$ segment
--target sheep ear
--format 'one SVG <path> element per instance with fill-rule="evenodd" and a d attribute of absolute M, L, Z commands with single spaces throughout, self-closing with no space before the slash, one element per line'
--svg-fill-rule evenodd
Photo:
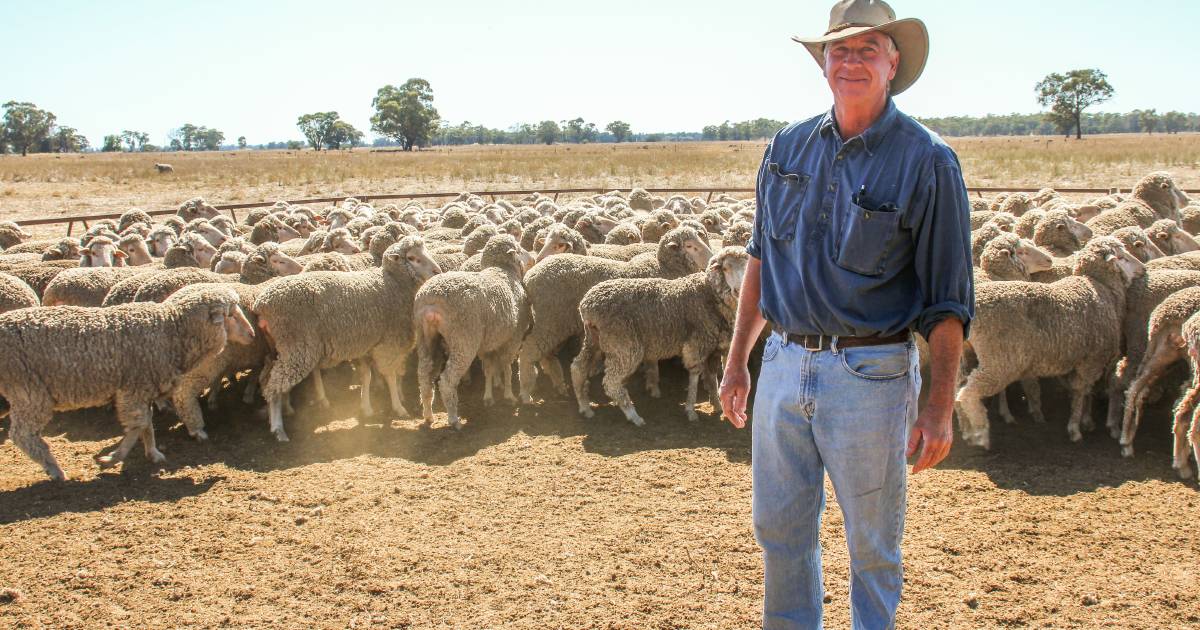
<path fill-rule="evenodd" d="M 1002 251 L 1001 249 L 1001 254 L 1006 257 L 1011 257 L 1011 256 L 1013 252 L 1011 250 L 1007 249 L 1003 249 Z"/>
<path fill-rule="evenodd" d="M 1107 262 L 1111 262 L 1117 259 L 1116 255 L 1112 253 L 1106 253 L 1105 256 L 1104 260 Z"/>
<path fill-rule="evenodd" d="M 224 306 L 217 306 L 210 309 L 210 322 L 213 324 L 223 324 L 226 316 L 226 311 Z"/>
<path fill-rule="evenodd" d="M 115 251 L 113 255 L 118 258 L 123 258 L 121 259 L 127 258 L 128 255 L 125 252 L 118 249 L 118 250 Z"/>
<path fill-rule="evenodd" d="M 667 243 L 668 248 L 673 248 L 677 249 L 680 245 L 676 242 L 671 242 Z"/>

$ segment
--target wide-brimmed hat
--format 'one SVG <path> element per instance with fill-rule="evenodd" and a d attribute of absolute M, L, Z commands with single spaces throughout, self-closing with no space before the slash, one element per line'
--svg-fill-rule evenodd
<path fill-rule="evenodd" d="M 831 9 L 828 29 L 823 36 L 813 38 L 791 37 L 795 42 L 802 43 L 823 70 L 825 65 L 824 46 L 829 43 L 870 32 L 881 32 L 890 36 L 900 54 L 900 58 L 896 74 L 891 83 L 891 95 L 899 94 L 912 85 L 921 75 L 927 60 L 929 45 L 927 29 L 921 20 L 914 18 L 897 19 L 894 10 L 883 0 L 840 0 Z"/>

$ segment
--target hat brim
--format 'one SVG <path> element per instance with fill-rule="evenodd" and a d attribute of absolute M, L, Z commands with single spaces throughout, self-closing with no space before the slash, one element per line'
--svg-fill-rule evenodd
<path fill-rule="evenodd" d="M 903 18 L 875 27 L 860 26 L 847 28 L 818 38 L 803 38 L 795 36 L 791 39 L 803 45 L 823 70 L 825 64 L 823 48 L 827 44 L 871 32 L 883 32 L 892 38 L 900 55 L 900 59 L 896 73 L 891 83 L 891 95 L 897 95 L 909 88 L 921 75 L 926 64 L 929 48 L 929 39 L 927 30 L 923 22 L 916 18 Z"/>

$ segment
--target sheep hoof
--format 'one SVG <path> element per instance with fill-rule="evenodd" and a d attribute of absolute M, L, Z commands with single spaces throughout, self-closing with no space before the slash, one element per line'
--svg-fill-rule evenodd
<path fill-rule="evenodd" d="M 280 429 L 272 432 L 278 442 L 289 442 L 290 440 L 284 430 Z"/>
<path fill-rule="evenodd" d="M 1192 476 L 1192 472 L 1189 467 L 1185 465 L 1186 466 L 1178 467 L 1176 471 L 1180 479 L 1190 479 Z"/>
<path fill-rule="evenodd" d="M 1109 426 L 1109 432 L 1112 439 L 1119 440 L 1121 436 L 1122 432 L 1121 428 L 1118 426 Z"/>
<path fill-rule="evenodd" d="M 1123 457 L 1128 458 L 1132 458 L 1134 455 L 1134 450 L 1132 445 L 1122 445 L 1121 453 Z"/>
<path fill-rule="evenodd" d="M 396 416 L 402 418 L 412 417 L 404 406 L 400 406 L 392 409 Z"/>
<path fill-rule="evenodd" d="M 207 441 L 209 438 L 206 432 L 202 429 L 198 429 L 190 434 L 198 441 Z"/>
<path fill-rule="evenodd" d="M 1046 420 L 1045 416 L 1041 414 L 1035 414 L 1033 417 L 1033 421 L 1037 424 L 1045 424 Z"/>
<path fill-rule="evenodd" d="M 520 404 L 524 405 L 528 405 L 533 403 L 533 399 L 529 394 L 525 393 L 521 393 L 519 397 Z"/>
<path fill-rule="evenodd" d="M 580 415 L 588 419 L 593 418 L 595 414 L 593 410 L 589 407 L 591 406 L 585 407 L 580 406 L 579 411 Z"/>
<path fill-rule="evenodd" d="M 642 427 L 645 425 L 645 420 L 636 413 L 632 413 L 628 418 L 635 426 Z"/>
<path fill-rule="evenodd" d="M 1068 432 L 1069 438 L 1071 442 L 1080 442 L 1082 439 L 1082 433 L 1078 427 L 1069 427 Z"/>
<path fill-rule="evenodd" d="M 117 459 L 111 454 L 107 455 L 98 455 L 94 457 L 94 459 L 101 469 L 106 469 L 111 468 L 118 464 L 121 461 Z"/>
<path fill-rule="evenodd" d="M 494 399 L 491 397 L 484 397 L 482 401 L 484 408 L 488 408 L 494 405 Z"/>
<path fill-rule="evenodd" d="M 694 411 L 687 412 L 687 418 L 689 422 L 694 423 L 698 422 L 699 418 L 698 414 Z"/>
<path fill-rule="evenodd" d="M 331 404 L 329 400 L 325 398 L 316 400 L 316 404 L 321 408 L 326 410 L 330 408 Z"/>
<path fill-rule="evenodd" d="M 660 388 L 656 386 L 647 387 L 647 393 L 651 398 L 656 399 L 661 398 L 661 392 Z"/>
<path fill-rule="evenodd" d="M 449 418 L 449 422 L 450 426 L 457 430 L 461 431 L 462 427 L 461 421 L 457 418 Z"/>
<path fill-rule="evenodd" d="M 64 473 L 63 473 L 61 469 L 55 469 L 46 471 L 50 479 L 55 482 L 66 482 L 66 477 Z"/>
<path fill-rule="evenodd" d="M 1003 417 L 1005 424 L 1012 425 L 1018 424 L 1014 416 L 1006 414 Z"/>
<path fill-rule="evenodd" d="M 1095 429 L 1095 425 L 1093 420 L 1089 417 L 1083 419 L 1081 423 L 1082 430 L 1090 432 Z"/>
<path fill-rule="evenodd" d="M 164 455 L 158 450 L 154 449 L 149 452 L 148 455 L 149 458 L 152 463 L 159 464 L 163 463 L 166 459 Z"/>

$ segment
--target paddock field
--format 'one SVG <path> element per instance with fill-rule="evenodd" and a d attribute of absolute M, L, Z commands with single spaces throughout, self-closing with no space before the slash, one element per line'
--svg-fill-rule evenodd
<path fill-rule="evenodd" d="M 556 397 L 528 407 L 480 407 L 479 372 L 462 392 L 466 428 L 455 432 L 441 414 L 429 430 L 410 418 L 356 419 L 358 393 L 347 370 L 326 376 L 332 409 L 307 406 L 302 386 L 287 445 L 274 442 L 256 409 L 240 404 L 240 388 L 223 392 L 221 411 L 208 414 L 210 443 L 195 443 L 168 413 L 156 425 L 167 464 L 152 468 L 137 448 L 122 468 L 100 474 L 90 456 L 114 445 L 120 430 L 107 409 L 60 414 L 44 433 L 71 481 L 54 485 L 7 440 L 8 420 L 0 421 L 0 627 L 29 628 L 748 628 L 757 622 L 761 600 L 761 559 L 750 524 L 750 433 L 721 422 L 710 407 L 691 425 L 681 409 L 685 380 L 679 367 L 664 362 L 662 400 L 646 398 L 636 378 L 629 388 L 648 425 L 638 430 L 607 406 L 592 421 L 578 418 L 572 401 Z M 993 414 L 993 447 L 988 453 L 959 442 L 940 468 L 911 477 L 905 542 L 906 588 L 898 622 L 904 628 L 1175 628 L 1200 626 L 1200 492 L 1195 481 L 1179 481 L 1170 468 L 1169 417 L 1175 386 L 1148 409 L 1132 460 L 1100 429 L 1074 445 L 1066 438 L 1064 392 L 1046 381 L 1047 425 L 1034 424 L 1015 395 L 1011 402 L 1019 424 L 1006 426 Z M 762 149 L 755 143 L 701 143 L 685 145 L 469 148 L 415 153 L 241 154 L 0 158 L 0 219 L 165 207 L 199 194 L 215 203 L 360 193 L 559 186 L 750 186 Z M 955 139 L 970 185 L 1129 186 L 1148 170 L 1169 169 L 1184 188 L 1200 188 L 1200 135 L 1085 139 Z M 829 628 L 848 627 L 847 560 L 838 505 L 831 495 L 823 524 Z M 153 172 L 153 161 L 171 162 L 178 172 L 161 178 Z M 419 409 L 411 370 L 404 404 Z"/>

